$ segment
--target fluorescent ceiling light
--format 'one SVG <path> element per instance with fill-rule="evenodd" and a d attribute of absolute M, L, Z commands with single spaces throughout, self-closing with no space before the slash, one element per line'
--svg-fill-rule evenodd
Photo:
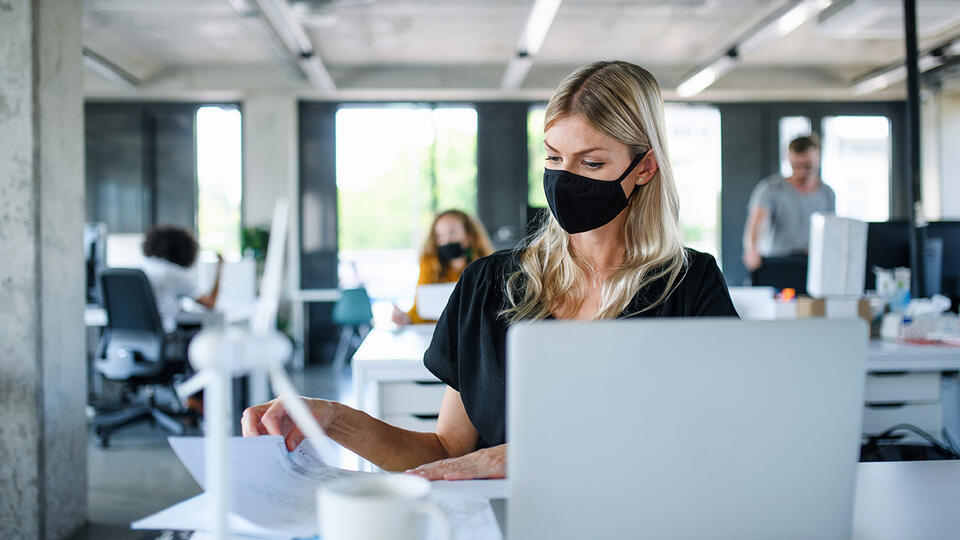
<path fill-rule="evenodd" d="M 510 60 L 501 82 L 501 88 L 505 90 L 515 90 L 520 88 L 533 62 L 533 56 L 538 54 L 552 24 L 562 0 L 536 0 L 527 19 L 524 29 L 519 39 L 515 54 Z"/>
<path fill-rule="evenodd" d="M 736 46 L 738 52 L 742 54 L 759 47 L 768 41 L 786 36 L 811 19 L 824 9 L 829 6 L 832 0 L 797 0 L 779 10 L 749 32 Z"/>
<path fill-rule="evenodd" d="M 263 17 L 267 26 L 279 39 L 293 58 L 306 78 L 314 86 L 331 92 L 337 89 L 334 82 L 316 52 L 312 42 L 300 23 L 297 19 L 287 0 L 230 0 L 235 9 L 239 13 L 244 14 L 244 4 L 251 1 Z"/>
<path fill-rule="evenodd" d="M 526 24 L 518 45 L 518 51 L 522 51 L 527 55 L 536 55 L 539 51 L 545 38 L 548 33 L 562 0 L 536 0 L 527 19 Z"/>
<path fill-rule="evenodd" d="M 84 47 L 82 53 L 83 65 L 88 69 L 98 74 L 116 84 L 125 88 L 134 89 L 138 87 L 142 84 L 139 78 L 120 67 L 88 48 Z"/>
<path fill-rule="evenodd" d="M 301 68 L 312 85 L 318 88 L 332 92 L 336 90 L 335 84 L 325 67 L 315 53 L 313 55 L 303 58 L 300 63 Z"/>
<path fill-rule="evenodd" d="M 723 75 L 732 69 L 736 62 L 735 58 L 729 55 L 724 55 L 715 60 L 709 65 L 702 68 L 685 79 L 676 89 L 678 95 L 685 98 L 694 96 L 699 93 L 712 84 Z"/>
<path fill-rule="evenodd" d="M 711 85 L 734 66 L 738 57 L 749 51 L 757 48 L 769 41 L 783 37 L 797 29 L 831 4 L 833 0 L 794 0 L 783 7 L 741 37 L 736 44 L 725 53 L 699 69 L 683 78 L 677 88 L 678 95 L 687 98 L 696 95 Z"/>
<path fill-rule="evenodd" d="M 287 0 L 255 0 L 261 11 L 270 23 L 279 33 L 292 52 L 296 52 L 303 55 L 312 54 L 314 49 L 312 42 L 297 19 Z"/>
<path fill-rule="evenodd" d="M 863 95 L 876 92 L 903 81 L 907 78 L 907 68 L 905 63 L 879 70 L 858 79 L 853 84 L 853 91 L 855 95 Z M 918 59 L 918 70 L 922 73 L 943 65 L 946 57 L 960 55 L 960 38 L 956 38 L 954 41 L 934 48 L 927 52 L 920 55 Z"/>

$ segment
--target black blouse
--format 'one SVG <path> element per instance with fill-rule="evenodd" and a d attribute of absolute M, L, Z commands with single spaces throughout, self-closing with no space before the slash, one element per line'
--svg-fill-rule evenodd
<path fill-rule="evenodd" d="M 463 272 L 435 329 L 431 343 L 424 356 L 424 365 L 439 379 L 459 392 L 467 414 L 480 436 L 479 449 L 505 443 L 506 337 L 507 321 L 497 314 L 508 305 L 504 289 L 506 278 L 519 268 L 516 251 L 501 251 L 471 263 Z M 641 290 L 621 317 L 737 316 L 723 277 L 712 255 L 688 249 L 688 264 L 685 272 L 675 284 L 673 291 L 657 308 L 637 313 L 661 296 L 666 283 L 665 278 Z"/>

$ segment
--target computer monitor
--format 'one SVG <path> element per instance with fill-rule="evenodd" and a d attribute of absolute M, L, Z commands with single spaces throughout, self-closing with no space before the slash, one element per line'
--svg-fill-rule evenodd
<path fill-rule="evenodd" d="M 98 272 L 106 266 L 107 240 L 107 227 L 105 223 L 99 222 L 89 222 L 84 224 L 83 235 L 84 255 L 86 278 L 86 303 L 91 304 L 101 304 L 101 297 L 98 280 L 96 278 Z"/>
<path fill-rule="evenodd" d="M 942 256 L 942 266 L 940 290 L 942 294 L 951 297 L 955 308 L 960 299 L 960 222 L 955 221 L 951 222 L 930 222 L 927 228 L 927 238 L 941 238 L 943 243 Z"/>
<path fill-rule="evenodd" d="M 764 257 L 761 266 L 751 274 L 751 284 L 755 286 L 772 287 L 779 290 L 790 288 L 794 289 L 797 294 L 806 294 L 808 259 L 807 255 L 794 255 L 775 257 Z"/>
<path fill-rule="evenodd" d="M 910 238 L 911 230 L 909 222 L 902 220 L 883 222 L 872 222 L 868 223 L 865 290 L 876 290 L 876 279 L 873 269 L 877 267 L 889 269 L 900 267 L 910 267 Z"/>

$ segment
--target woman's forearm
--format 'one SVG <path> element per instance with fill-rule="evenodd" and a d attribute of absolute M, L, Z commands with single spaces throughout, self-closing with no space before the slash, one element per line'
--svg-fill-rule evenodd
<path fill-rule="evenodd" d="M 388 471 L 403 471 L 438 460 L 452 457 L 436 434 L 410 431 L 390 425 L 363 412 L 341 404 L 336 404 L 333 421 L 325 427 L 327 435 L 341 445 L 347 448 L 381 468 Z"/>

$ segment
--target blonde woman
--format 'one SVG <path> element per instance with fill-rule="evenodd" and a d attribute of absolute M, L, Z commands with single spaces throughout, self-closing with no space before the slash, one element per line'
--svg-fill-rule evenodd
<path fill-rule="evenodd" d="M 439 323 L 424 358 L 425 366 L 447 385 L 435 433 L 419 433 L 396 428 L 336 402 L 307 400 L 315 415 L 330 437 L 386 470 L 404 470 L 432 479 L 496 478 L 505 476 L 505 336 L 508 325 L 519 320 L 556 318 L 590 320 L 630 317 L 737 316 L 722 276 L 712 256 L 683 249 L 679 221 L 679 203 L 666 148 L 662 99 L 657 82 L 646 70 L 625 62 L 596 62 L 580 68 L 565 79 L 550 100 L 545 117 L 546 164 L 544 186 L 552 215 L 529 244 L 514 252 L 500 252 L 471 264 L 464 272 Z M 279 403 L 272 402 L 246 410 L 242 423 L 244 435 L 283 434 L 291 450 L 303 439 Z"/>
<path fill-rule="evenodd" d="M 438 213 L 432 223 L 420 256 L 420 270 L 417 285 L 456 282 L 467 265 L 477 259 L 491 254 L 493 250 L 488 235 L 480 222 L 460 210 L 451 209 Z M 394 306 L 392 321 L 401 326 L 411 324 L 422 324 L 436 321 L 420 316 L 415 302 L 413 306 L 407 313 Z"/>

